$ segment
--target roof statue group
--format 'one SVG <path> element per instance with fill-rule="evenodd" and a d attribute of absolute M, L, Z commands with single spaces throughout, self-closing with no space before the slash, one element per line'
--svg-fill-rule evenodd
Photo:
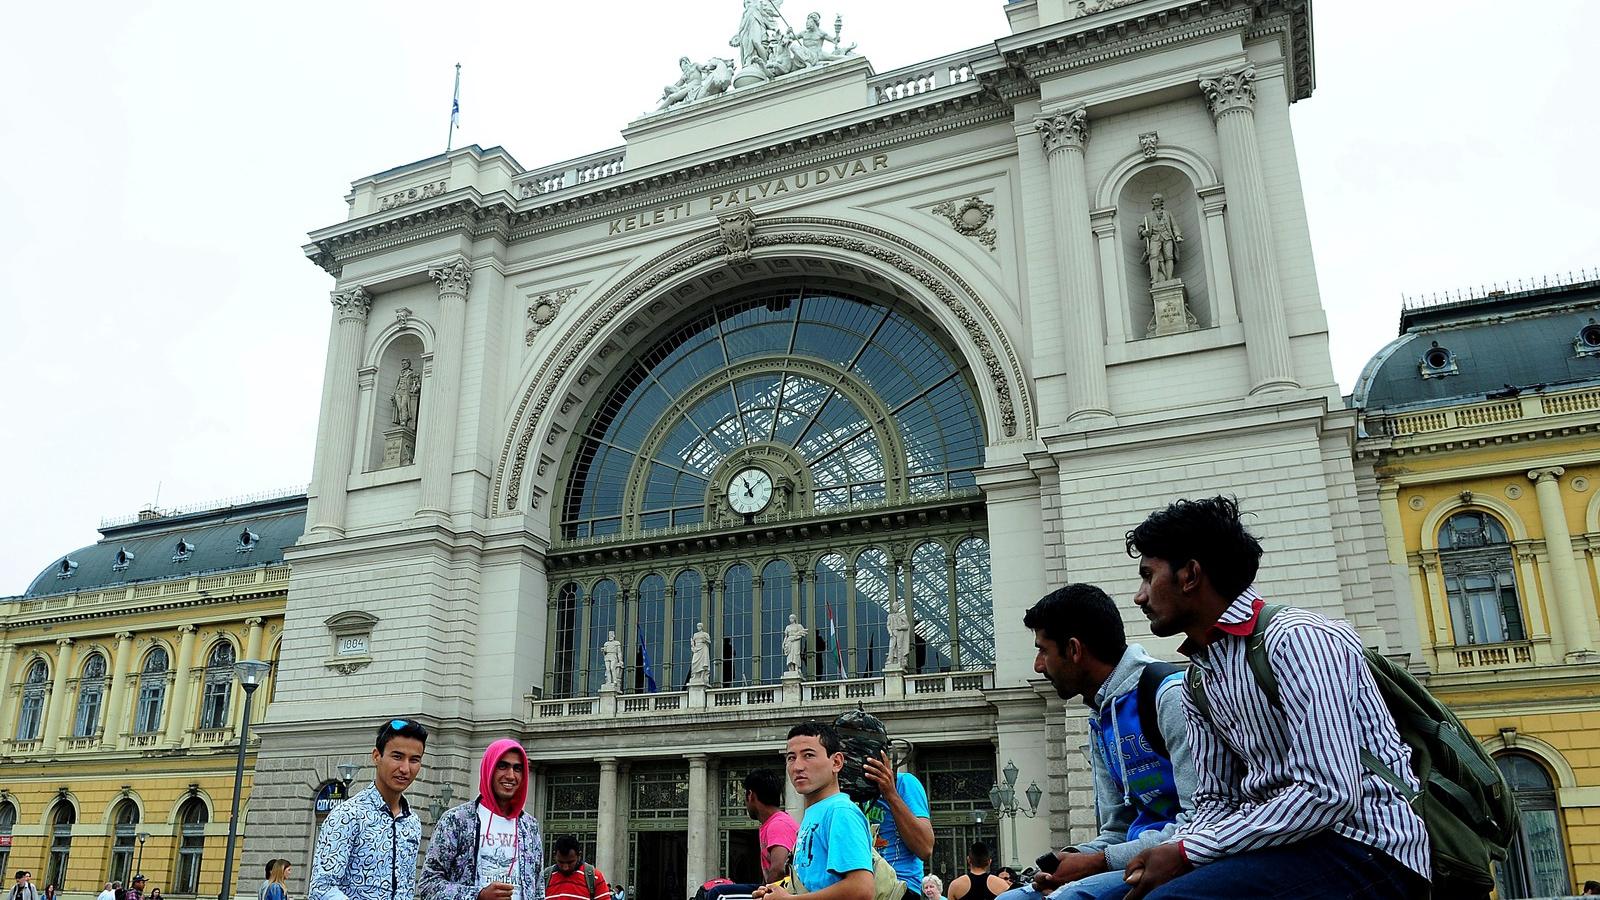
<path fill-rule="evenodd" d="M 664 89 L 656 112 L 674 108 L 729 91 L 762 84 L 780 76 L 845 58 L 853 52 L 856 45 L 843 46 L 841 42 L 842 16 L 835 16 L 832 33 L 823 29 L 821 13 L 813 12 L 807 16 L 804 28 L 797 32 L 781 12 L 782 0 L 743 0 L 743 9 L 737 30 L 728 43 L 739 51 L 739 64 L 736 70 L 732 59 L 715 57 L 703 64 L 696 64 L 686 56 L 679 58 L 681 78 Z"/>

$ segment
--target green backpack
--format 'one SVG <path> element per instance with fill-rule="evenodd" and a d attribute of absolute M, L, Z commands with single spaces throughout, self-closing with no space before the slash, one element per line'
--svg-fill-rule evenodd
<path fill-rule="evenodd" d="M 1482 896 L 1494 886 L 1493 861 L 1503 861 L 1519 827 L 1515 799 L 1494 761 L 1453 713 L 1430 694 L 1409 672 L 1375 651 L 1366 648 L 1364 655 L 1380 694 L 1395 721 L 1400 738 L 1410 748 L 1412 768 L 1422 790 L 1415 790 L 1367 749 L 1360 750 L 1363 766 L 1402 794 L 1425 823 L 1431 848 L 1433 897 Z M 1266 603 L 1259 614 L 1246 647 L 1246 658 L 1257 684 L 1272 705 L 1279 706 L 1279 688 L 1267 656 L 1264 635 L 1270 621 L 1287 606 Z M 1198 667 L 1190 666 L 1185 680 L 1196 709 L 1208 723 L 1215 724 Z"/>

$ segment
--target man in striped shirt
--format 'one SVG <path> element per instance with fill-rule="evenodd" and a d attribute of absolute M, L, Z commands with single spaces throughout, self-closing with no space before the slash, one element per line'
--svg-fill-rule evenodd
<path fill-rule="evenodd" d="M 1127 865 L 1128 899 L 1168 900 L 1303 897 L 1405 900 L 1427 897 L 1430 867 L 1427 829 L 1399 792 L 1362 766 L 1364 748 L 1395 772 L 1411 774 L 1410 758 L 1362 656 L 1362 644 L 1349 624 L 1291 608 L 1272 618 L 1262 640 L 1281 695 L 1274 706 L 1260 689 L 1246 657 L 1246 645 L 1264 601 L 1252 590 L 1262 546 L 1243 526 L 1236 500 L 1217 497 L 1195 501 L 1181 500 L 1153 514 L 1127 535 L 1127 551 L 1138 558 L 1141 586 L 1135 600 L 1157 636 L 1188 635 L 1180 649 L 1199 670 L 1211 717 L 1203 716 L 1186 690 L 1189 743 L 1198 770 L 1193 815 L 1171 841 L 1145 851 Z"/>

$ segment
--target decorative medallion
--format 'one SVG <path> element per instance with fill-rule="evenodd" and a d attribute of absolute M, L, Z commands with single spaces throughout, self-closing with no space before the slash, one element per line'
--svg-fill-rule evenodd
<path fill-rule="evenodd" d="M 413 317 L 413 311 L 407 307 L 400 307 L 395 312 L 396 322 L 402 326 L 407 324 Z"/>
<path fill-rule="evenodd" d="M 1159 134 L 1155 131 L 1140 134 L 1138 139 L 1141 153 L 1145 159 L 1153 159 L 1157 154 L 1158 150 Z"/>
<path fill-rule="evenodd" d="M 565 302 L 578 292 L 578 288 L 573 287 L 544 293 L 536 297 L 527 309 L 527 316 L 531 323 L 525 335 L 526 344 L 531 346 L 538 334 L 556 318 Z"/>
<path fill-rule="evenodd" d="M 1523 493 L 1521 487 L 1515 484 L 1508 484 L 1504 490 L 1505 496 L 1510 499 L 1515 500 L 1519 499 Z"/>
<path fill-rule="evenodd" d="M 1408 506 L 1415 511 L 1419 511 L 1423 509 L 1425 505 L 1425 501 L 1423 497 L 1419 496 L 1412 496 L 1408 502 Z"/>
<path fill-rule="evenodd" d="M 748 210 L 741 210 L 735 213 L 718 217 L 722 246 L 729 263 L 744 262 L 750 259 L 751 242 L 754 234 L 754 214 Z"/>
<path fill-rule="evenodd" d="M 1584 476 L 1577 476 L 1570 481 L 1571 488 L 1576 492 L 1585 492 L 1589 486 L 1589 479 Z"/>
<path fill-rule="evenodd" d="M 995 214 L 995 207 L 975 195 L 958 204 L 953 201 L 946 201 L 932 208 L 932 212 L 947 219 L 959 233 L 976 239 L 992 251 L 996 248 L 997 231 L 988 226 Z"/>

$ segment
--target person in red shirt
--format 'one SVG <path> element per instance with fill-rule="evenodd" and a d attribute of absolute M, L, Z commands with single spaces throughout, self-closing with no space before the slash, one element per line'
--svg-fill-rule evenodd
<path fill-rule="evenodd" d="M 591 864 L 583 862 L 582 848 L 575 837 L 569 835 L 558 838 L 554 844 L 554 864 L 545 870 L 547 881 L 545 900 L 599 900 L 610 897 L 611 890 L 602 873 Z"/>

